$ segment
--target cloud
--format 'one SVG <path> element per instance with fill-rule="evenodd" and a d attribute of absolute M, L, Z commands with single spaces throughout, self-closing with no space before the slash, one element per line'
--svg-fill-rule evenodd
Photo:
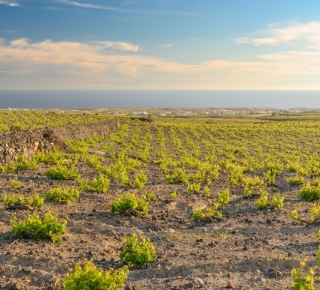
<path fill-rule="evenodd" d="M 192 16 L 196 16 L 196 14 L 191 12 L 179 11 L 162 11 L 142 10 L 122 9 L 117 7 L 105 6 L 104 5 L 85 3 L 81 3 L 76 1 L 68 0 L 54 0 L 54 1 L 67 5 L 90 9 L 98 9 L 105 10 L 116 11 L 124 13 L 143 14 L 150 14 L 167 15 L 171 15 Z M 145 1 L 127 1 L 127 5 L 125 1 L 124 3 L 125 6 L 130 6 L 134 4 L 137 4 Z"/>
<path fill-rule="evenodd" d="M 145 56 L 121 55 L 104 51 L 107 48 L 111 48 L 129 52 L 131 51 L 135 52 L 139 51 L 139 47 L 130 43 L 107 41 L 90 43 L 68 42 L 55 42 L 48 40 L 36 43 L 31 43 L 27 38 L 22 38 L 7 42 L 3 40 L 0 43 L 0 64 L 15 67 L 20 63 L 20 67 L 31 68 L 36 70 L 47 65 L 54 66 L 67 66 L 69 71 L 85 72 L 97 72 L 112 71 L 120 74 L 129 75 L 138 75 L 147 71 L 183 71 L 191 68 L 189 66 Z"/>
<path fill-rule="evenodd" d="M 144 3 L 148 0 L 127 0 L 129 1 L 125 1 L 121 4 L 126 5 L 134 5 L 142 3 Z"/>
<path fill-rule="evenodd" d="M 307 23 L 294 23 L 290 25 L 283 27 L 278 27 L 275 25 L 271 25 L 265 30 L 260 32 L 264 37 L 250 38 L 237 38 L 236 41 L 238 43 L 243 43 L 252 44 L 257 46 L 266 45 L 274 45 L 272 46 L 281 45 L 302 45 L 306 47 L 320 49 L 320 33 L 319 35 L 320 27 L 320 22 L 314 21 Z"/>
<path fill-rule="evenodd" d="M 79 7 L 84 8 L 95 9 L 110 10 L 114 11 L 118 11 L 119 9 L 115 7 L 106 6 L 102 5 L 91 4 L 87 3 L 81 3 L 76 1 L 62 0 L 57 0 L 57 2 L 59 2 L 63 4 Z"/>
<path fill-rule="evenodd" d="M 20 38 L 9 41 L 0 38 L 0 89 L 64 89 L 69 88 L 74 89 L 89 88 L 100 89 L 306 89 L 320 89 L 320 51 L 290 51 L 267 54 L 262 54 L 253 61 L 237 61 L 225 59 L 218 59 L 192 64 L 187 64 L 145 55 L 140 55 L 140 46 L 126 42 L 106 41 L 85 43 L 66 41 L 56 42 L 49 39 L 38 42 L 33 42 L 26 38 Z"/>
<path fill-rule="evenodd" d="M 94 43 L 99 44 L 106 47 L 107 48 L 112 48 L 123 51 L 127 51 L 138 52 L 140 49 L 140 47 L 136 45 L 130 44 L 132 43 L 122 42 L 104 41 L 102 42 L 96 42 Z"/>
<path fill-rule="evenodd" d="M 176 44 L 174 43 L 167 43 L 169 44 L 165 44 L 161 45 L 161 47 L 166 48 L 170 48 L 174 46 Z"/>
<path fill-rule="evenodd" d="M 160 47 L 165 48 L 170 48 L 177 45 L 186 43 L 191 42 L 195 42 L 199 40 L 197 39 L 185 39 L 187 40 L 182 40 L 172 43 L 168 43 L 160 45 Z"/>
<path fill-rule="evenodd" d="M 19 5 L 18 3 L 5 0 L 0 0 L 0 5 L 4 5 L 12 7 L 20 7 L 20 3 Z"/>

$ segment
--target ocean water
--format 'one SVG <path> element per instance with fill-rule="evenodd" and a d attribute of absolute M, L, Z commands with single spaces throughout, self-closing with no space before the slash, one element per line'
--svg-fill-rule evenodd
<path fill-rule="evenodd" d="M 282 109 L 286 109 L 298 107 L 309 108 L 320 108 L 320 91 L 110 91 L 59 91 L 55 90 L 49 91 L 8 91 L 0 90 L 0 108 L 49 108 L 72 109 L 99 108 L 215 108 L 266 107 Z"/>

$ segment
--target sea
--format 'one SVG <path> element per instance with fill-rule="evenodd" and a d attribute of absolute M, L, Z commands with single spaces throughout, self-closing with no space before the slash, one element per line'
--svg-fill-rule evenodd
<path fill-rule="evenodd" d="M 115 108 L 204 108 L 273 108 L 278 109 L 301 108 L 320 108 L 320 91 L 232 91 L 224 90 L 222 91 L 204 91 L 200 90 L 194 91 L 190 90 L 186 91 L 182 90 L 153 90 L 155 91 L 147 90 L 92 90 L 88 91 L 84 90 L 39 90 L 35 91 L 27 90 L 0 90 L 0 109 L 13 108 L 27 108 L 31 109 L 42 108 L 72 109 Z"/>

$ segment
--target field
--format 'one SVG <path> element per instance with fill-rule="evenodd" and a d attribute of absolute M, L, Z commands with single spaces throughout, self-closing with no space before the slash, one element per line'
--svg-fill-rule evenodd
<path fill-rule="evenodd" d="M 84 265 L 88 261 L 105 271 L 111 268 L 130 270 L 125 283 L 119 282 L 120 288 L 115 286 L 95 289 L 242 289 L 291 289 L 295 281 L 295 289 L 320 289 L 319 247 L 320 193 L 320 121 L 316 118 L 299 116 L 289 121 L 293 117 L 267 116 L 259 118 L 238 116 L 234 118 L 165 118 L 147 119 L 119 118 L 121 125 L 117 131 L 106 136 L 70 139 L 65 142 L 72 151 L 55 150 L 45 153 L 39 150 L 28 160 L 20 155 L 12 162 L 0 165 L 0 193 L 1 197 L 0 220 L 0 289 L 84 289 L 66 287 L 66 276 L 74 271 L 76 264 Z M 8 132 L 21 130 L 105 122 L 113 118 L 102 115 L 71 113 L 62 114 L 39 112 L 0 112 L 0 132 Z M 150 254 L 147 249 L 140 250 L 150 258 L 147 263 L 129 262 L 119 254 L 127 249 L 123 244 L 133 233 L 154 245 L 155 254 Z M 59 230 L 52 227 L 44 232 L 38 232 L 30 220 L 45 217 L 50 218 L 49 211 L 52 215 L 49 224 L 60 222 Z M 29 217 L 29 223 L 18 230 L 19 223 Z"/>

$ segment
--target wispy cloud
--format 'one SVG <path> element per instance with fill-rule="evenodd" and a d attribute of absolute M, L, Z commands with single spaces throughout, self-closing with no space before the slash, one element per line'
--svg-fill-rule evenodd
<path fill-rule="evenodd" d="M 76 1 L 62 0 L 57 0 L 57 2 L 59 2 L 63 4 L 79 7 L 83 8 L 96 9 L 109 10 L 116 11 L 120 10 L 118 8 L 114 7 L 107 6 L 94 4 L 86 3 L 81 3 Z"/>
<path fill-rule="evenodd" d="M 263 37 L 249 38 L 236 38 L 237 43 L 243 43 L 252 44 L 257 46 L 266 45 L 274 45 L 272 46 L 281 45 L 302 45 L 306 47 L 315 48 L 320 48 L 320 33 L 319 35 L 320 27 L 320 22 L 315 21 L 307 23 L 295 23 L 288 25 L 284 27 L 280 27 L 276 25 L 271 25 L 266 29 L 258 33 Z"/>
<path fill-rule="evenodd" d="M 134 5 L 147 2 L 147 0 L 127 0 L 129 1 L 125 1 L 121 4 L 126 5 Z"/>
<path fill-rule="evenodd" d="M 165 48 L 170 48 L 179 44 L 183 43 L 194 42 L 198 41 L 198 39 L 185 39 L 187 40 L 183 40 L 171 43 L 167 43 L 160 45 L 160 47 Z"/>
<path fill-rule="evenodd" d="M 124 9 L 117 7 L 108 6 L 97 4 L 85 3 L 69 0 L 53 0 L 56 2 L 67 5 L 83 8 L 90 9 L 98 9 L 103 10 L 116 11 L 124 13 L 143 14 L 149 14 L 168 15 L 172 15 L 191 16 L 196 16 L 196 14 L 191 12 L 179 11 L 162 11 L 144 10 L 128 9 Z M 128 5 L 125 6 L 129 6 L 134 4 L 133 2 L 137 2 L 135 4 L 138 4 L 138 2 L 145 2 L 143 1 L 127 1 Z"/>
<path fill-rule="evenodd" d="M 107 41 L 103 41 L 101 42 L 96 42 L 94 43 L 99 44 L 106 47 L 107 48 L 112 48 L 123 51 L 127 51 L 138 52 L 140 49 L 140 47 L 127 42 L 121 42 Z"/>
<path fill-rule="evenodd" d="M 0 0 L 0 5 L 4 5 L 12 7 L 20 7 L 20 4 L 16 2 L 8 1 L 4 0 Z"/>
<path fill-rule="evenodd" d="M 176 44 L 174 43 L 168 43 L 166 44 L 162 44 L 161 47 L 166 48 L 170 48 L 174 46 Z"/>

